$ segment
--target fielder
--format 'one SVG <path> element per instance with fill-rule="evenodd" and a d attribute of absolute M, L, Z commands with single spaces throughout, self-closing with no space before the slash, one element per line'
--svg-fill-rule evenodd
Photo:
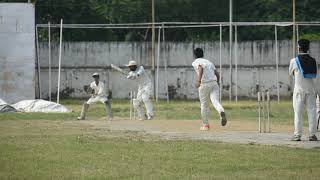
<path fill-rule="evenodd" d="M 201 130 L 205 131 L 209 130 L 209 122 L 208 122 L 210 110 L 210 100 L 214 107 L 220 115 L 221 125 L 224 126 L 227 124 L 227 121 L 224 109 L 220 103 L 219 98 L 219 82 L 220 76 L 215 67 L 213 63 L 208 60 L 203 58 L 203 50 L 200 48 L 196 48 L 193 53 L 195 60 L 192 64 L 197 74 L 196 87 L 198 88 L 201 107 L 201 112 L 203 124 L 200 129 Z"/>
<path fill-rule="evenodd" d="M 136 99 L 133 99 L 133 105 L 136 110 L 138 114 L 139 120 L 143 120 L 146 119 L 151 120 L 154 116 L 153 109 L 153 105 L 151 100 L 153 88 L 151 79 L 145 70 L 143 66 L 138 66 L 136 62 L 137 61 L 129 61 L 129 63 L 127 66 L 130 70 L 130 71 L 127 76 L 127 79 L 135 80 L 137 82 L 138 86 L 138 90 Z M 147 113 L 145 115 L 141 102 L 143 102 L 145 106 L 146 110 Z"/>
<path fill-rule="evenodd" d="M 83 109 L 82 107 L 81 115 L 76 119 L 80 120 L 84 120 L 86 118 L 86 114 L 88 110 L 89 106 L 89 105 L 93 104 L 97 102 L 102 102 L 105 106 L 106 113 L 108 114 L 108 120 L 112 121 L 112 117 L 111 104 L 107 97 L 106 92 L 104 85 L 104 84 L 101 80 L 100 82 L 99 74 L 97 73 L 95 73 L 91 76 L 95 79 L 94 80 L 90 85 L 89 89 L 91 96 L 91 97 L 88 101 L 83 104 Z"/>
<path fill-rule="evenodd" d="M 307 39 L 302 39 L 298 41 L 298 48 L 299 52 L 298 56 L 290 61 L 289 74 L 294 77 L 293 105 L 294 113 L 294 136 L 292 137 L 292 141 L 301 141 L 302 131 L 303 126 L 302 123 L 302 116 L 305 105 L 307 110 L 309 125 L 309 141 L 317 141 L 316 130 L 317 132 L 317 119 L 316 115 L 317 111 L 316 104 L 316 95 L 315 80 L 317 73 L 317 64 L 314 58 L 313 58 L 308 54 L 310 43 Z"/>

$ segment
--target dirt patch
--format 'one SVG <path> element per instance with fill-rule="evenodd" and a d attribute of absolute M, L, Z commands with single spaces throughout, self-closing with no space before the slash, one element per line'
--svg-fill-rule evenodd
<path fill-rule="evenodd" d="M 232 143 L 251 144 L 273 145 L 282 146 L 304 148 L 320 148 L 320 142 L 310 142 L 305 140 L 301 142 L 291 142 L 290 138 L 292 134 L 292 127 L 286 125 L 272 126 L 272 133 L 257 133 L 257 123 L 250 121 L 230 121 L 226 127 L 222 127 L 219 122 L 212 122 L 210 131 L 204 132 L 199 131 L 200 121 L 188 120 L 154 120 L 148 121 L 126 120 L 117 118 L 112 121 L 107 121 L 103 118 L 98 119 L 90 119 L 83 121 L 42 121 L 38 120 L 18 121 L 0 121 L 0 136 L 31 135 L 88 135 L 114 137 L 124 137 L 126 138 L 136 136 L 140 138 L 148 140 L 152 137 L 157 137 L 158 140 L 205 140 Z"/>

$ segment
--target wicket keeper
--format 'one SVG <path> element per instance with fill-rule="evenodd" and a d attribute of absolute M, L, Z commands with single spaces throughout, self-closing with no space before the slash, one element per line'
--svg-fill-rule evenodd
<path fill-rule="evenodd" d="M 104 84 L 101 80 L 100 82 L 100 78 L 98 73 L 95 73 L 91 76 L 95 79 L 94 80 L 90 85 L 89 89 L 91 96 L 89 100 L 83 104 L 81 115 L 76 119 L 80 120 L 84 120 L 86 118 L 86 114 L 88 110 L 89 106 L 89 105 L 93 104 L 97 102 L 101 102 L 104 104 L 105 108 L 105 110 L 108 116 L 107 119 L 111 121 L 112 120 L 112 116 L 111 105 L 110 101 L 107 96 Z"/>

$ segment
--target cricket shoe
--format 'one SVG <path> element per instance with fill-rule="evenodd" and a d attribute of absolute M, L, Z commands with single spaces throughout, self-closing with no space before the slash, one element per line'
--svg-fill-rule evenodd
<path fill-rule="evenodd" d="M 111 121 L 114 119 L 111 117 L 107 117 L 106 120 Z"/>
<path fill-rule="evenodd" d="M 221 125 L 224 126 L 227 124 L 227 120 L 226 117 L 225 112 L 222 112 L 220 113 Z"/>
<path fill-rule="evenodd" d="M 291 141 L 301 141 L 301 136 L 299 135 L 294 135 L 291 139 Z"/>
<path fill-rule="evenodd" d="M 150 114 L 146 115 L 146 119 L 149 120 L 151 120 L 155 117 L 152 115 L 148 115 Z"/>
<path fill-rule="evenodd" d="M 208 131 L 209 129 L 209 124 L 203 124 L 200 128 L 201 131 Z"/>
<path fill-rule="evenodd" d="M 85 118 L 83 118 L 79 116 L 78 118 L 77 116 L 77 120 L 85 120 Z"/>
<path fill-rule="evenodd" d="M 139 117 L 139 120 L 142 121 L 146 120 L 148 117 L 146 114 L 142 117 Z"/>
<path fill-rule="evenodd" d="M 313 136 L 309 136 L 309 141 L 317 141 L 318 140 L 316 135 L 311 135 Z"/>

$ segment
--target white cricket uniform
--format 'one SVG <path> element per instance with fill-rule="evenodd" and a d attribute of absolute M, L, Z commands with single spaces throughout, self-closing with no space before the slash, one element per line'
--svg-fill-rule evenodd
<path fill-rule="evenodd" d="M 318 77 L 315 81 L 316 89 L 317 99 L 316 99 L 317 115 L 317 122 L 319 127 L 320 117 L 320 78 Z"/>
<path fill-rule="evenodd" d="M 316 113 L 316 96 L 315 79 L 313 78 L 304 78 L 300 71 L 299 71 L 295 58 L 291 59 L 289 69 L 289 75 L 294 76 L 294 85 L 293 98 L 294 120 L 294 135 L 298 135 L 301 136 L 302 134 L 303 125 L 302 116 L 304 108 L 305 105 L 307 109 L 307 110 L 309 126 L 309 132 L 310 136 L 315 135 L 317 130 Z"/>
<path fill-rule="evenodd" d="M 108 100 L 104 84 L 102 81 L 99 81 L 98 85 L 96 85 L 95 81 L 91 83 L 90 86 L 94 91 L 94 93 L 91 97 L 87 102 L 88 105 L 89 103 L 89 105 L 100 101 L 100 102 L 104 103 Z"/>
<path fill-rule="evenodd" d="M 154 116 L 153 109 L 153 105 L 151 99 L 153 92 L 153 87 L 152 82 L 148 74 L 145 70 L 143 66 L 139 66 L 135 71 L 130 71 L 127 77 L 129 79 L 137 81 L 138 86 L 138 90 L 136 99 L 133 99 L 133 104 L 138 113 L 139 118 L 142 119 L 144 118 L 144 112 L 142 106 L 141 108 L 141 104 L 142 100 L 145 105 L 147 113 L 148 118 L 152 118 Z"/>
<path fill-rule="evenodd" d="M 203 75 L 201 81 L 200 87 L 198 88 L 201 107 L 201 113 L 203 121 L 204 124 L 208 124 L 208 121 L 210 113 L 210 100 L 214 107 L 218 112 L 219 113 L 224 112 L 224 109 L 221 104 L 219 100 L 219 86 L 217 82 L 217 78 L 214 72 L 216 69 L 213 63 L 206 59 L 202 58 L 197 58 L 192 64 L 192 65 L 199 76 L 199 67 L 200 65 L 203 69 Z"/>

